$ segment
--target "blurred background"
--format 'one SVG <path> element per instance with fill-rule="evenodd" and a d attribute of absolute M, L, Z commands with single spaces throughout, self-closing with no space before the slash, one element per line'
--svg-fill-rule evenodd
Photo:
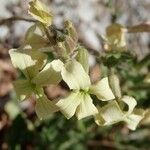
<path fill-rule="evenodd" d="M 0 149 L 29 150 L 35 149 L 40 150 L 150 150 L 150 112 L 148 109 L 150 105 L 150 88 L 149 83 L 150 77 L 149 73 L 150 65 L 150 33 L 130 33 L 126 36 L 127 40 L 128 49 L 133 52 L 137 59 L 136 63 L 139 62 L 142 66 L 135 68 L 134 65 L 134 61 L 127 66 L 124 65 L 123 71 L 119 68 L 121 83 L 123 89 L 123 93 L 134 96 L 138 102 L 138 106 L 148 110 L 146 118 L 140 125 L 136 131 L 129 131 L 124 124 L 119 124 L 107 127 L 100 127 L 93 123 L 93 119 L 89 118 L 79 121 L 74 118 L 67 120 L 64 116 L 59 113 L 52 115 L 51 118 L 45 121 L 39 121 L 34 111 L 34 106 L 35 100 L 33 99 L 19 103 L 17 101 L 15 93 L 11 82 L 17 78 L 18 73 L 12 66 L 8 53 L 9 49 L 20 47 L 23 41 L 26 30 L 34 23 L 27 21 L 19 21 L 14 18 L 19 17 L 32 19 L 28 14 L 28 0 L 0 0 Z M 103 53 L 103 46 L 101 38 L 101 35 L 105 35 L 105 28 L 109 25 L 116 22 L 121 24 L 124 26 L 131 26 L 150 21 L 150 0 L 67 0 L 42 0 L 55 15 L 54 24 L 59 28 L 63 28 L 63 22 L 67 19 L 71 20 L 74 24 L 78 32 L 79 40 L 90 52 L 90 64 L 91 66 L 90 73 L 92 81 L 96 81 L 101 75 L 101 69 L 100 65 L 96 60 L 93 52 Z M 60 86 L 53 86 L 51 85 L 45 89 L 48 96 L 51 99 L 61 96 L 67 91 Z M 13 19 L 6 20 L 4 19 L 14 17 Z M 125 82 L 127 78 L 129 82 Z"/>

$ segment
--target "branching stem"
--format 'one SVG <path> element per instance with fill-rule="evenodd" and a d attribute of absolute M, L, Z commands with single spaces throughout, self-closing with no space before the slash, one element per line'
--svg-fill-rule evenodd
<path fill-rule="evenodd" d="M 3 25 L 11 23 L 15 21 L 21 21 L 32 22 L 36 22 L 36 20 L 28 18 L 25 18 L 17 16 L 12 16 L 14 17 L 10 17 L 5 19 L 1 19 L 0 21 L 0 25 Z"/>

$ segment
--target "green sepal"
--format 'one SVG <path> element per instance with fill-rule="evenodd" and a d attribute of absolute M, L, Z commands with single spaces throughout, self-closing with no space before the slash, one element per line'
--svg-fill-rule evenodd
<path fill-rule="evenodd" d="M 89 58 L 87 49 L 80 47 L 78 48 L 78 52 L 76 58 L 76 59 L 83 67 L 86 72 L 89 73 Z"/>

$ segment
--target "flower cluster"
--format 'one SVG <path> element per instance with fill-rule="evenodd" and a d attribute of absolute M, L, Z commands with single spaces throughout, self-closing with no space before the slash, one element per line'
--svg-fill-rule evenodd
<path fill-rule="evenodd" d="M 29 28 L 25 36 L 25 41 L 23 46 L 17 49 L 11 49 L 9 52 L 11 59 L 13 65 L 21 71 L 24 75 L 24 79 L 19 79 L 14 82 L 14 86 L 18 99 L 23 100 L 29 98 L 33 94 L 37 97 L 36 102 L 35 109 L 37 116 L 41 119 L 45 119 L 49 117 L 53 112 L 60 111 L 68 119 L 75 115 L 76 115 L 77 119 L 81 119 L 90 116 L 94 116 L 96 123 L 101 126 L 110 125 L 122 121 L 126 122 L 128 127 L 134 130 L 139 122 L 143 117 L 143 110 L 139 109 L 135 109 L 136 104 L 136 100 L 134 98 L 127 96 L 122 96 L 120 88 L 119 81 L 117 76 L 113 74 L 103 78 L 96 83 L 92 84 L 90 80 L 89 74 L 88 51 L 78 43 L 78 37 L 75 29 L 73 25 L 69 20 L 64 23 L 64 29 L 60 30 L 54 27 L 52 23 L 53 19 L 53 14 L 49 12 L 45 6 L 38 0 L 34 0 L 29 3 L 29 14 L 31 14 L 33 18 L 37 20 L 35 24 Z M 58 100 L 49 100 L 45 94 L 42 87 L 51 84 L 59 84 L 63 80 L 67 84 L 70 90 L 68 95 Z M 115 43 L 115 41 L 119 44 L 122 39 L 122 35 L 119 33 L 115 36 L 113 32 L 109 28 L 108 35 L 108 39 L 111 43 Z M 91 95 L 95 95 L 97 99 L 106 103 L 104 106 L 95 105 L 91 96 Z M 53 52 L 55 59 L 51 61 L 48 60 L 48 54 Z M 124 109 L 127 104 L 128 110 Z M 115 37 L 115 40 L 111 40 Z M 117 27 L 115 25 L 115 30 Z M 117 36 L 119 38 L 117 41 Z"/>

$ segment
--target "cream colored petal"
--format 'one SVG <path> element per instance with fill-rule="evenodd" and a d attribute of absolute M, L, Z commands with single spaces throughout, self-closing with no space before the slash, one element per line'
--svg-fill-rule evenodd
<path fill-rule="evenodd" d="M 72 60 L 68 62 L 62 70 L 62 72 L 61 72 L 63 80 L 66 82 L 70 89 L 86 89 L 84 90 L 88 89 L 91 83 L 90 84 L 90 79 L 88 75 L 84 70 L 81 64 L 75 60 Z"/>
<path fill-rule="evenodd" d="M 31 83 L 27 80 L 17 80 L 13 82 L 14 88 L 16 93 L 19 100 L 23 100 L 29 97 L 29 95 L 30 97 L 33 91 Z"/>
<path fill-rule="evenodd" d="M 25 43 L 26 45 L 30 45 L 31 47 L 35 49 L 39 49 L 45 47 L 47 47 L 49 43 L 49 41 L 40 35 L 36 33 L 32 33 L 29 37 L 29 34 L 27 38 L 26 37 Z"/>
<path fill-rule="evenodd" d="M 115 98 L 112 92 L 108 82 L 108 77 L 104 77 L 106 78 L 101 79 L 99 82 L 94 85 L 93 84 L 90 88 L 90 93 L 96 95 L 98 98 L 99 99 L 103 101 L 106 101 L 111 100 Z"/>
<path fill-rule="evenodd" d="M 140 121 L 144 118 L 144 114 L 145 114 L 144 110 L 140 109 L 135 109 L 133 113 L 127 116 L 124 121 L 126 122 L 128 128 L 132 130 L 135 130 L 137 127 Z"/>
<path fill-rule="evenodd" d="M 9 53 L 11 58 L 12 63 L 16 69 L 17 68 L 20 69 L 28 79 L 32 79 L 38 72 L 38 70 L 40 70 L 42 66 L 46 63 L 47 59 L 47 55 L 41 52 L 30 49 L 11 49 L 10 51 L 9 49 Z"/>
<path fill-rule="evenodd" d="M 53 16 L 52 13 L 49 12 L 45 5 L 44 5 L 38 0 L 31 0 L 33 1 L 29 2 L 29 7 L 30 5 L 29 10 L 29 14 L 31 14 L 34 18 L 47 26 L 50 26 L 52 23 Z"/>
<path fill-rule="evenodd" d="M 78 92 L 71 92 L 69 96 L 65 98 L 59 100 L 56 104 L 59 108 L 60 110 L 64 115 L 67 119 L 69 119 L 75 114 L 76 110 L 79 105 L 81 101 L 81 94 Z"/>
<path fill-rule="evenodd" d="M 44 97 L 39 97 L 36 101 L 35 110 L 38 117 L 38 118 L 42 120 L 42 119 L 46 119 L 50 117 L 50 115 L 53 115 L 51 114 L 59 110 L 57 106 L 55 105 L 55 101 L 52 101 L 48 100 L 46 96 L 42 96 Z"/>
<path fill-rule="evenodd" d="M 116 23 L 114 24 L 113 24 L 107 27 L 106 30 L 107 38 L 109 42 L 112 46 L 115 45 L 117 49 L 119 47 L 124 47 L 126 44 L 125 35 L 125 31 L 126 29 L 121 25 Z"/>
<path fill-rule="evenodd" d="M 38 85 L 45 86 L 43 85 L 53 84 L 57 84 L 62 80 L 61 73 L 61 69 L 62 69 L 64 64 L 59 60 L 55 60 L 51 62 L 46 65 L 41 72 L 36 75 L 33 79 L 32 82 Z"/>
<path fill-rule="evenodd" d="M 99 108 L 99 113 L 95 115 L 95 122 L 99 125 L 103 126 L 104 125 L 111 125 L 118 122 L 122 121 L 124 117 L 124 115 L 119 106 L 117 102 L 116 101 L 112 101 L 110 102 L 106 105 L 101 108 Z"/>
<path fill-rule="evenodd" d="M 149 125 L 150 123 L 150 108 L 147 108 L 145 111 L 145 115 L 141 122 L 142 125 Z"/>
<path fill-rule="evenodd" d="M 131 114 L 132 113 L 134 109 L 137 104 L 136 100 L 132 97 L 128 96 L 123 96 L 121 99 L 122 101 L 128 105 L 128 112 L 127 110 L 126 115 Z"/>
<path fill-rule="evenodd" d="M 85 93 L 81 93 L 80 100 L 81 98 L 81 103 L 80 104 L 77 108 L 76 115 L 78 119 L 78 120 L 84 118 L 88 116 L 94 115 L 98 113 L 98 111 L 94 104 L 93 105 L 93 101 L 90 96 L 90 95 Z"/>

